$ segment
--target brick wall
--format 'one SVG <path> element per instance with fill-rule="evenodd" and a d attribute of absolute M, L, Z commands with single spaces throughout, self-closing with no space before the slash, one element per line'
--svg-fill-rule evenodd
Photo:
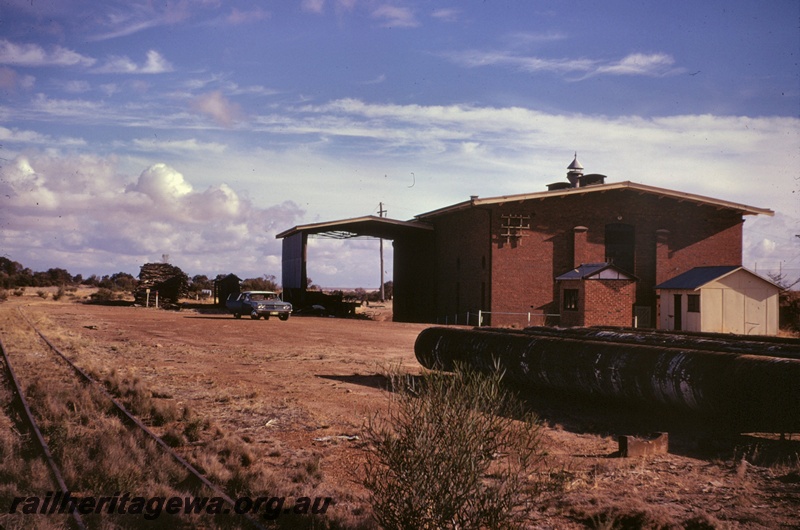
<path fill-rule="evenodd" d="M 473 208 L 438 219 L 434 222 L 436 245 L 435 255 L 436 269 L 436 320 L 442 322 L 445 317 L 451 324 L 455 318 L 466 320 L 467 312 L 476 316 L 479 309 L 488 310 L 491 297 L 490 285 L 491 255 L 490 241 L 491 225 L 490 212 L 477 208 Z M 478 324 L 475 319 L 472 324 Z"/>
<path fill-rule="evenodd" d="M 633 323 L 633 307 L 636 295 L 636 280 L 588 280 L 584 282 L 584 326 L 605 325 L 627 327 L 631 327 Z"/>
<path fill-rule="evenodd" d="M 558 289 L 554 278 L 574 267 L 574 227 L 587 227 L 582 262 L 605 262 L 605 228 L 608 223 L 633 224 L 635 241 L 635 268 L 632 272 L 637 278 L 635 304 L 650 306 L 655 316 L 655 284 L 694 267 L 704 265 L 740 265 L 742 253 L 742 226 L 741 215 L 729 210 L 623 189 L 513 202 L 473 208 L 435 218 L 436 246 L 437 314 L 462 313 L 481 306 L 494 312 L 536 312 L 557 313 L 559 309 Z M 531 228 L 518 230 L 520 237 L 506 237 L 503 227 L 511 219 L 526 219 Z M 669 230 L 663 259 L 657 262 L 657 230 Z M 497 316 L 492 318 L 492 325 L 505 325 L 520 318 Z"/>

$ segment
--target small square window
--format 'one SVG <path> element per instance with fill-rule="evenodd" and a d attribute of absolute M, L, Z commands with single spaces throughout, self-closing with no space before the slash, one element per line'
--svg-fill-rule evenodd
<path fill-rule="evenodd" d="M 563 289 L 563 306 L 564 310 L 578 311 L 579 292 L 578 289 Z"/>
<path fill-rule="evenodd" d="M 688 298 L 687 303 L 687 311 L 694 313 L 700 313 L 700 295 L 691 295 L 691 294 L 686 297 Z"/>

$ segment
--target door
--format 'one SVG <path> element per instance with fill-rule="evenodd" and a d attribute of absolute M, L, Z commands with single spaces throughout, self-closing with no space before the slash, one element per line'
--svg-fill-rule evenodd
<path fill-rule="evenodd" d="M 673 305 L 674 325 L 674 330 L 678 331 L 682 331 L 682 294 L 675 294 L 673 299 L 674 301 Z"/>

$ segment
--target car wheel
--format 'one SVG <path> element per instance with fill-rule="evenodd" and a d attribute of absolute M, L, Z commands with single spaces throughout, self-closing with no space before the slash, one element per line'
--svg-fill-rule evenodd
<path fill-rule="evenodd" d="M 285 321 L 289 319 L 289 314 L 287 313 L 283 314 L 282 314 L 279 316 L 280 320 Z"/>
<path fill-rule="evenodd" d="M 233 317 L 236 319 L 240 319 L 242 314 L 234 312 L 236 313 L 233 313 Z"/>
<path fill-rule="evenodd" d="M 264 319 L 267 320 L 269 320 L 270 316 L 267 314 L 268 315 L 264 315 Z"/>
<path fill-rule="evenodd" d="M 257 320 L 261 317 L 256 313 L 252 313 L 250 316 L 251 316 L 251 319 L 256 320 Z"/>

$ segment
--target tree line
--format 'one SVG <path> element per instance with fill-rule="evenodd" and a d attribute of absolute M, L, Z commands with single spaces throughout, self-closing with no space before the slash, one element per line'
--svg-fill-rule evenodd
<path fill-rule="evenodd" d="M 131 274 L 123 272 L 100 276 L 93 274 L 84 278 L 81 274 L 73 275 L 63 268 L 51 268 L 45 271 L 34 271 L 20 263 L 5 257 L 0 257 L 0 289 L 15 289 L 25 287 L 55 287 L 83 285 L 118 292 L 131 292 L 135 290 L 139 280 Z M 242 282 L 242 289 L 259 290 L 279 290 L 275 275 L 265 275 L 258 278 L 248 278 Z M 214 280 L 203 274 L 192 276 L 188 286 L 190 295 L 194 295 L 206 290 L 212 290 Z"/>

